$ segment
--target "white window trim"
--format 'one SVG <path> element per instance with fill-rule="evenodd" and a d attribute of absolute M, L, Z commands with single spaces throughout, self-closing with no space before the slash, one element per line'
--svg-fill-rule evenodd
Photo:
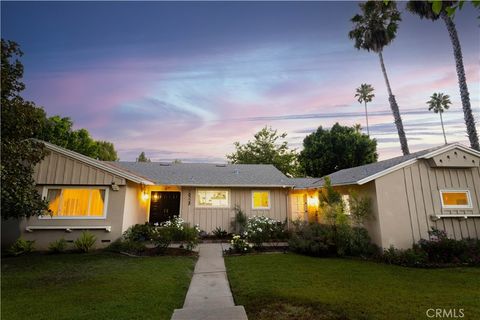
<path fill-rule="evenodd" d="M 203 208 L 218 209 L 224 209 L 229 208 L 231 207 L 230 202 L 230 190 L 228 189 L 210 189 L 202 188 L 198 188 L 196 189 L 195 190 L 195 208 L 200 208 L 205 209 Z M 214 191 L 222 192 L 226 192 L 227 198 L 227 205 L 225 206 L 216 206 L 200 205 L 198 201 L 199 200 L 198 196 L 198 192 L 202 192 L 203 191 L 207 191 L 216 192 Z"/>
<path fill-rule="evenodd" d="M 103 212 L 103 216 L 60 216 L 42 215 L 38 217 L 38 219 L 51 220 L 105 220 L 107 216 L 108 202 L 109 191 L 109 187 L 97 186 L 44 186 L 42 192 L 42 198 L 46 200 L 47 194 L 49 189 L 97 189 L 105 191 L 105 195 Z M 89 206 L 90 208 L 90 203 Z"/>
<path fill-rule="evenodd" d="M 472 209 L 473 205 L 471 195 L 469 190 L 467 189 L 441 189 L 440 192 L 440 197 L 441 205 L 443 209 Z M 443 193 L 466 193 L 467 195 L 468 204 L 466 205 L 448 205 L 444 204 L 443 199 Z"/>
<path fill-rule="evenodd" d="M 252 210 L 267 210 L 271 209 L 271 195 L 269 190 L 252 190 L 251 193 L 251 204 Z M 256 192 L 267 192 L 268 194 L 268 206 L 266 207 L 255 207 L 254 204 L 254 193 Z"/>

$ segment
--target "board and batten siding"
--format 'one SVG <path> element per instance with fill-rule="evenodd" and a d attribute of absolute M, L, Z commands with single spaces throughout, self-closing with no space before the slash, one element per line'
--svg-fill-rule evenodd
<path fill-rule="evenodd" d="M 194 225 L 199 225 L 201 230 L 211 233 L 215 228 L 219 227 L 227 231 L 231 231 L 231 223 L 235 216 L 234 206 L 238 204 L 247 216 L 266 216 L 283 222 L 287 218 L 288 198 L 288 189 L 278 188 L 260 188 L 256 189 L 252 188 L 227 188 L 223 187 L 213 188 L 201 188 L 199 189 L 224 190 L 230 191 L 230 208 L 200 208 L 196 207 L 196 192 L 197 188 L 191 187 L 182 187 L 181 194 L 180 216 L 187 222 Z M 270 209 L 266 210 L 260 210 L 252 209 L 252 192 L 257 190 L 262 191 L 266 190 L 270 191 Z"/>
<path fill-rule="evenodd" d="M 379 213 L 379 221 L 382 237 L 382 247 L 387 248 L 392 245 L 398 248 L 408 248 L 423 238 L 428 240 L 428 231 L 433 227 L 446 231 L 448 236 L 455 239 L 470 238 L 480 238 L 480 218 L 476 217 L 462 218 L 443 218 L 436 221 L 430 217 L 435 215 L 462 214 L 480 214 L 480 167 L 465 168 L 449 167 L 432 167 L 427 160 L 420 160 L 411 165 L 379 178 L 375 181 Z M 444 189 L 470 190 L 472 209 L 442 209 L 440 193 Z"/>
<path fill-rule="evenodd" d="M 40 162 L 36 165 L 33 177 L 36 183 L 36 184 L 49 185 L 111 185 L 113 181 L 118 185 L 125 185 L 126 183 L 125 179 L 110 173 L 54 151 L 49 151 L 48 155 Z"/>

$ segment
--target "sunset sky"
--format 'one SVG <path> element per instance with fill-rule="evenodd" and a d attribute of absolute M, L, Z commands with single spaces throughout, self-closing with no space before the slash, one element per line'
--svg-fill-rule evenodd
<path fill-rule="evenodd" d="M 233 141 L 245 142 L 266 125 L 287 133 L 290 146 L 301 149 L 303 138 L 320 126 L 329 127 L 337 121 L 344 125 L 365 124 L 364 109 L 354 98 L 355 90 L 362 82 L 375 86 L 375 99 L 369 106 L 371 135 L 376 139 L 381 160 L 401 153 L 377 55 L 355 49 L 347 34 L 352 26 L 349 20 L 359 10 L 356 2 L 10 2 L 1 2 L 2 38 L 17 41 L 26 55 L 21 59 L 25 67 L 25 97 L 44 107 L 49 116 L 58 115 L 72 117 L 76 128 L 87 128 L 94 138 L 113 142 L 122 160 L 134 160 L 142 150 L 153 160 L 181 159 L 185 161 L 224 162 L 226 153 L 233 152 Z M 421 20 L 405 11 L 405 3 L 399 3 L 402 19 L 396 40 L 385 49 L 384 57 L 391 84 L 402 114 L 410 149 L 414 151 L 441 144 L 443 139 L 438 115 L 428 112 L 426 102 L 434 91 L 450 94 L 453 105 L 444 116 L 448 141 L 468 144 L 459 93 L 451 43 L 444 23 Z M 454 17 L 462 46 L 472 106 L 478 124 L 480 120 L 480 26 L 479 13 L 468 5 Z"/>

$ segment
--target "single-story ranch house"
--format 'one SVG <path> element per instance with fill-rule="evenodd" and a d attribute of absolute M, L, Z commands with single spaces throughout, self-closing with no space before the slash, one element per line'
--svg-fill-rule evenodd
<path fill-rule="evenodd" d="M 97 235 L 98 245 L 107 245 L 119 237 L 130 225 L 165 221 L 173 216 L 179 216 L 189 223 L 199 225 L 202 230 L 209 232 L 219 227 L 228 231 L 237 206 L 249 216 L 262 215 L 283 221 L 320 219 L 318 194 L 325 180 L 321 178 L 289 178 L 271 165 L 135 162 L 107 162 L 99 161 L 49 143 L 44 144 L 49 153 L 35 168 L 34 179 L 41 195 L 49 201 L 51 214 L 23 219 L 20 223 L 2 222 L 2 243 L 6 245 L 13 236 L 36 241 L 36 248 L 46 248 L 49 243 L 62 237 L 69 241 L 75 240 L 84 229 Z M 407 248 L 420 239 L 428 237 L 428 230 L 432 227 L 444 230 L 453 238 L 480 238 L 480 152 L 458 144 L 450 144 L 358 167 L 338 171 L 329 175 L 333 185 L 346 200 L 351 189 L 370 197 L 373 205 L 373 217 L 365 224 L 374 242 L 385 249 L 392 245 L 398 248 Z"/>

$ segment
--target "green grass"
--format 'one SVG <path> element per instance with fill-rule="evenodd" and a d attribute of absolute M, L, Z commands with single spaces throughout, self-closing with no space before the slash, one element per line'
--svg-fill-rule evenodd
<path fill-rule="evenodd" d="M 146 319 L 169 319 L 175 308 L 181 308 L 189 285 L 195 261 L 193 257 L 145 257 L 139 258 L 123 256 L 118 254 L 97 252 L 88 254 L 35 255 L 2 259 L 1 308 L 1 318 L 6 320 L 19 319 Z"/>
<path fill-rule="evenodd" d="M 229 257 L 226 258 L 227 271 L 236 304 L 244 305 L 250 319 L 262 320 L 267 319 L 281 320 L 288 319 L 429 319 L 425 314 L 428 308 L 457 308 L 457 316 L 460 308 L 464 309 L 464 319 L 480 319 L 480 268 L 419 269 L 394 266 L 365 261 L 341 259 L 323 259 L 291 254 L 265 254 Z"/>

